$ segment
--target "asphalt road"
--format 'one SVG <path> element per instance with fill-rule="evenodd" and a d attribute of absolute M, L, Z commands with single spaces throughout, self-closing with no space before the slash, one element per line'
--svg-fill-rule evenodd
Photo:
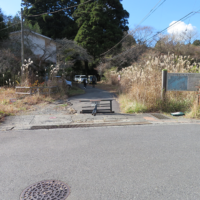
<path fill-rule="evenodd" d="M 85 128 L 69 129 L 40 130 L 36 131 L 6 131 L 0 132 L 0 200 L 19 200 L 20 194 L 26 187 L 39 181 L 53 179 L 62 181 L 68 184 L 71 188 L 71 192 L 67 200 L 165 200 L 200 200 L 200 125 L 150 125 L 118 127 Z"/>
<path fill-rule="evenodd" d="M 76 110 L 77 110 L 77 113 L 81 113 L 79 112 L 81 111 L 83 106 L 90 106 L 91 103 L 87 102 L 88 103 L 82 102 L 79 101 L 81 100 L 86 100 L 103 99 L 113 99 L 112 105 L 113 107 L 113 111 L 115 111 L 115 113 L 119 113 L 120 111 L 119 105 L 117 101 L 115 99 L 115 95 L 107 91 L 92 87 L 91 84 L 87 84 L 87 85 L 86 89 L 84 89 L 83 85 L 84 84 L 80 84 L 81 89 L 83 89 L 86 91 L 86 93 L 81 95 L 77 95 L 73 97 L 70 97 L 69 100 L 73 105 L 72 107 Z M 108 103 L 107 101 L 106 103 Z"/>

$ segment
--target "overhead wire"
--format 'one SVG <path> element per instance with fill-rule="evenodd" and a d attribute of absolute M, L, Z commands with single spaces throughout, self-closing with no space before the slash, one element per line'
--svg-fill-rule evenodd
<path fill-rule="evenodd" d="M 90 0 L 85 2 L 84 3 L 73 6 L 58 10 L 58 11 L 44 13 L 39 15 L 30 15 L 32 16 L 27 15 L 29 16 L 25 15 L 23 16 L 30 17 L 31 17 L 43 15 L 49 13 L 47 14 L 59 12 L 63 10 L 72 8 L 73 7 L 77 7 L 77 6 L 85 4 L 93 0 Z M 1 29 L 0 30 L 1 31 L 9 28 L 17 24 L 20 24 L 22 22 L 18 23 L 17 23 L 5 28 Z M 1 23 L 4 21 L 0 22 Z M 37 1 L 36 3 L 38 3 Z"/>
<path fill-rule="evenodd" d="M 195 12 L 193 12 L 193 11 L 189 13 L 174 23 L 162 30 L 158 32 L 154 35 L 144 41 L 145 42 L 146 42 L 151 39 L 153 39 L 153 38 L 161 33 L 162 33 L 168 29 L 172 28 L 172 26 L 177 25 L 181 22 L 182 19 L 183 21 L 189 18 L 190 17 L 191 17 L 200 12 L 200 10 L 199 10 Z M 135 46 L 125 51 L 120 54 L 117 55 L 112 58 L 113 59 L 120 55 L 128 52 L 133 49 L 137 48 L 137 46 Z"/>
<path fill-rule="evenodd" d="M 8 27 L 1 29 L 0 30 L 1 31 L 9 28 L 15 25 L 20 24 L 22 23 L 20 22 L 18 23 L 16 23 Z"/>
<path fill-rule="evenodd" d="M 194 10 L 197 0 L 195 0 L 193 7 L 193 11 Z M 192 17 L 189 17 L 188 24 L 189 25 L 191 18 Z M 187 27 L 189 26 L 187 26 L 185 32 L 189 29 Z"/>
<path fill-rule="evenodd" d="M 155 9 L 154 8 L 154 12 L 153 10 L 152 13 L 150 14 L 152 14 L 161 6 L 167 1 L 165 0 Z"/>
<path fill-rule="evenodd" d="M 163 5 L 166 0 L 162 0 L 164 1 L 162 3 L 161 0 L 159 0 L 156 4 L 150 11 L 139 23 L 136 27 L 135 29 L 137 29 L 140 25 L 142 23 L 148 18 L 162 5 Z M 132 31 L 128 33 L 130 34 L 128 34 L 124 37 L 115 45 L 110 49 L 105 52 L 101 54 L 100 55 L 100 56 L 104 55 L 113 49 L 118 45 L 127 37 L 131 34 L 134 34 L 135 30 Z M 160 4 L 160 5 L 157 4 L 161 3 Z"/>
<path fill-rule="evenodd" d="M 139 23 L 136 27 L 137 27 L 143 22 L 151 15 L 163 4 L 166 0 L 163 0 L 163 1 L 157 8 L 157 5 L 162 1 L 160 0 L 159 1 L 158 3 L 157 1 L 157 3 L 150 11 Z"/>
<path fill-rule="evenodd" d="M 83 3 L 79 4 L 69 7 L 64 8 L 56 11 L 51 12 L 47 12 L 36 15 L 24 15 L 24 17 L 36 17 L 41 16 L 47 14 L 51 14 L 55 13 L 68 9 L 79 6 L 80 5 L 86 4 L 87 3 L 93 0 L 89 0 Z"/>

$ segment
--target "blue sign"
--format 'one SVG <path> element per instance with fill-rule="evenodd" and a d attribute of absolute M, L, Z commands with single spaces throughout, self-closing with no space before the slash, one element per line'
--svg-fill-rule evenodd
<path fill-rule="evenodd" d="M 181 91 L 187 91 L 187 87 L 188 77 L 186 76 L 171 76 L 168 80 L 167 88 L 168 90 Z"/>
<path fill-rule="evenodd" d="M 167 73 L 167 90 L 170 91 L 197 91 L 200 86 L 200 74 L 198 73 Z"/>

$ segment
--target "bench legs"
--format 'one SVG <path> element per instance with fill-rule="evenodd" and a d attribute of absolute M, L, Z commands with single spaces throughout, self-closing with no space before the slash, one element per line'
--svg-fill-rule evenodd
<path fill-rule="evenodd" d="M 97 110 L 97 104 L 96 102 L 94 110 L 92 111 L 92 115 L 96 116 Z"/>

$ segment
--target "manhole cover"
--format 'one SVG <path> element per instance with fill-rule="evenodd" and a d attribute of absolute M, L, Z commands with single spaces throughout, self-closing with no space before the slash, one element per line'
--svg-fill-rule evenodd
<path fill-rule="evenodd" d="M 171 119 L 161 114 L 158 113 L 155 113 L 151 114 L 151 115 L 159 119 Z"/>
<path fill-rule="evenodd" d="M 42 181 L 34 184 L 26 188 L 22 193 L 20 197 L 20 200 L 64 200 L 68 197 L 69 193 L 69 187 L 64 183 L 60 181 L 52 180 L 48 180 L 50 181 Z"/>

